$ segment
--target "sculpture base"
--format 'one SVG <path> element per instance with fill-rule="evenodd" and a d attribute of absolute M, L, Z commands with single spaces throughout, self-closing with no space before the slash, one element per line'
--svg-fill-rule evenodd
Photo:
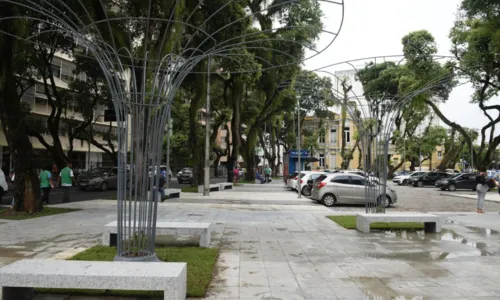
<path fill-rule="evenodd" d="M 120 255 L 122 256 L 117 255 L 115 256 L 114 261 L 127 262 L 161 262 L 155 253 L 152 254 L 154 255 L 142 256 L 132 256 Z"/>

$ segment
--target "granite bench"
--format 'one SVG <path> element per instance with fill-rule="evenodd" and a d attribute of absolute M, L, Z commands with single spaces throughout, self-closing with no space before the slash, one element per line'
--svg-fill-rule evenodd
<path fill-rule="evenodd" d="M 165 189 L 165 195 L 168 196 L 169 199 L 176 198 L 180 198 L 181 190 L 182 189 Z"/>
<path fill-rule="evenodd" d="M 224 183 L 219 183 L 220 192 L 221 191 L 222 191 L 226 189 L 233 189 L 233 183 L 229 182 L 222 182 Z"/>
<path fill-rule="evenodd" d="M 436 233 L 441 232 L 442 221 L 440 217 L 436 215 L 419 213 L 396 213 L 392 214 L 356 214 L 356 229 L 364 233 L 370 233 L 370 224 L 377 222 L 389 223 L 400 222 L 407 222 L 424 223 L 425 232 L 434 232 Z"/>
<path fill-rule="evenodd" d="M 172 235 L 176 236 L 189 235 L 199 235 L 200 239 L 199 246 L 201 247 L 208 248 L 211 241 L 211 233 L 213 229 L 213 224 L 209 222 L 162 222 L 160 221 L 156 223 L 156 235 Z M 102 244 L 109 246 L 117 246 L 117 221 L 113 221 L 105 225 L 105 229 L 102 238 Z"/>
<path fill-rule="evenodd" d="M 221 189 L 220 190 L 220 185 L 216 183 L 217 184 L 210 184 L 209 187 L 210 191 L 220 191 Z M 203 193 L 204 191 L 204 185 L 199 185 L 198 188 L 198 193 Z"/>
<path fill-rule="evenodd" d="M 86 261 L 42 260 L 25 259 L 15 262 L 0 269 L 0 284 L 3 300 L 25 300 L 32 299 L 33 288 L 84 289 L 101 290 L 157 291 L 163 291 L 165 300 L 186 300 L 187 268 L 186 263 L 143 262 L 108 262 Z"/>

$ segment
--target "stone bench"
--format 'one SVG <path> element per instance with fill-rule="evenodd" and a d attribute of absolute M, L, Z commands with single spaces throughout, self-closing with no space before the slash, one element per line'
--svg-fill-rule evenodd
<path fill-rule="evenodd" d="M 168 196 L 169 199 L 176 198 L 180 198 L 181 190 L 182 189 L 165 189 L 165 195 Z"/>
<path fill-rule="evenodd" d="M 220 191 L 221 189 L 220 190 L 220 185 L 216 183 L 217 184 L 210 184 L 209 187 L 211 192 L 214 191 Z M 203 193 L 204 191 L 204 185 L 199 185 L 198 188 L 198 193 Z"/>
<path fill-rule="evenodd" d="M 227 182 L 222 182 L 224 183 L 219 183 L 219 187 L 220 191 L 222 191 L 226 189 L 233 189 L 233 183 Z"/>
<path fill-rule="evenodd" d="M 370 224 L 377 222 L 389 223 L 400 222 L 407 222 L 424 223 L 425 232 L 434 232 L 436 233 L 441 232 L 442 219 L 439 216 L 430 214 L 410 213 L 397 213 L 393 214 L 356 214 L 356 229 L 364 233 L 370 233 Z"/>
<path fill-rule="evenodd" d="M 211 233 L 213 229 L 213 224 L 209 222 L 162 222 L 160 221 L 156 223 L 156 235 L 172 235 L 176 236 L 189 235 L 199 235 L 200 239 L 199 246 L 201 247 L 208 248 L 211 241 Z M 117 246 L 117 221 L 113 221 L 105 225 L 105 229 L 102 238 L 102 244 L 108 246 Z"/>
<path fill-rule="evenodd" d="M 42 260 L 25 259 L 0 268 L 0 284 L 3 300 L 24 300 L 31 299 L 30 294 L 33 294 L 33 288 L 83 289 L 102 290 L 156 291 L 163 291 L 165 300 L 186 300 L 187 268 L 186 263 L 142 262 L 108 262 L 86 261 Z"/>

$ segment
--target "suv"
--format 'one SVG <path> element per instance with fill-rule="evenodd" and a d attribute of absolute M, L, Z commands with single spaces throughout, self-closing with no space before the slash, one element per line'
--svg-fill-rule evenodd
<path fill-rule="evenodd" d="M 185 182 L 190 183 L 193 181 L 193 168 L 187 167 L 186 167 L 182 169 L 178 172 L 176 176 L 179 184 L 181 184 Z"/>
<path fill-rule="evenodd" d="M 378 202 L 383 202 L 386 207 L 397 202 L 397 196 L 396 191 L 386 186 L 385 187 L 386 192 L 385 199 L 382 199 L 383 195 L 382 186 L 378 183 L 372 182 L 368 184 L 365 177 L 353 174 L 335 173 L 336 174 L 321 175 L 313 184 L 311 198 L 319 203 L 321 203 L 328 207 L 331 207 L 338 203 L 353 204 L 364 204 L 366 200 L 365 194 L 367 189 L 371 189 Z"/>
<path fill-rule="evenodd" d="M 428 173 L 418 176 L 411 177 L 410 182 L 414 187 L 422 187 L 426 185 L 430 185 L 434 186 L 437 181 L 443 179 L 448 178 L 452 178 L 450 177 L 454 176 L 448 173 L 440 172 L 428 172 Z"/>
<path fill-rule="evenodd" d="M 411 178 L 419 176 L 421 176 L 427 173 L 426 171 L 415 171 L 404 175 L 399 175 L 394 177 L 393 179 L 393 183 L 395 183 L 399 185 L 403 185 L 406 186 L 411 180 Z"/>

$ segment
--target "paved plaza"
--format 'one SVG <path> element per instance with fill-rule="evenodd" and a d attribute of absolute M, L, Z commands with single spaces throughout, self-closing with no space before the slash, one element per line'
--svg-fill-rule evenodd
<path fill-rule="evenodd" d="M 377 232 L 362 234 L 354 230 L 346 230 L 325 217 L 329 215 L 352 214 L 363 211 L 362 206 L 345 206 L 329 209 L 306 198 L 298 199 L 296 193 L 286 191 L 281 182 L 268 185 L 247 185 L 223 192 L 213 193 L 208 197 L 184 194 L 181 199 L 159 204 L 158 219 L 162 221 L 211 221 L 215 223 L 211 247 L 219 247 L 221 251 L 216 270 L 206 300 L 267 299 L 271 300 L 322 299 L 500 299 L 500 225 L 500 204 L 486 202 L 487 215 L 474 213 L 475 200 L 441 195 L 433 189 L 425 188 L 397 187 L 400 203 L 394 208 L 389 209 L 388 213 L 407 210 L 437 213 L 446 218 L 443 233 L 433 234 L 418 232 Z M 100 243 L 103 226 L 116 218 L 116 202 L 107 199 L 57 205 L 83 209 L 76 212 L 22 221 L 0 221 L 0 264 L 4 265 L 23 258 L 50 258 L 63 259 L 79 251 Z M 96 299 L 88 297 L 43 297 L 38 299 Z"/>

